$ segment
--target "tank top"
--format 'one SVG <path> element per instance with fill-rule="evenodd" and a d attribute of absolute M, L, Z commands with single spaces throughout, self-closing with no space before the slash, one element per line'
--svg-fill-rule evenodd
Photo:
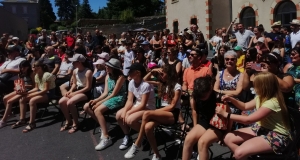
<path fill-rule="evenodd" d="M 27 76 L 23 77 L 23 78 L 25 85 L 32 85 L 32 83 L 33 85 L 32 80 L 30 76 Z"/>
<path fill-rule="evenodd" d="M 77 84 L 77 88 L 81 88 L 86 86 L 86 78 L 85 76 L 86 72 L 90 69 L 86 68 L 82 71 L 80 72 L 79 73 L 78 68 L 76 68 L 75 70 L 76 76 L 75 74 L 76 78 L 76 82 L 77 80 L 76 86 Z"/>

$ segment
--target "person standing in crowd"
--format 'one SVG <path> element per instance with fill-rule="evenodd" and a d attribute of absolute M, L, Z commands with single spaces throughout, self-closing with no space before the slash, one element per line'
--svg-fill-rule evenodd
<path fill-rule="evenodd" d="M 278 36 L 282 36 L 282 33 L 280 31 L 281 27 L 281 23 L 279 20 L 278 22 L 274 22 L 272 26 L 271 25 L 272 30 L 271 32 L 266 34 L 265 36 L 266 40 L 266 47 L 270 50 L 272 49 L 274 45 L 274 41 L 276 41 L 276 39 Z"/>
<path fill-rule="evenodd" d="M 290 26 L 292 30 L 291 34 L 290 35 L 291 46 L 293 49 L 296 45 L 298 41 L 299 43 L 300 39 L 300 33 L 299 28 L 300 24 L 300 20 L 294 19 L 294 21 L 293 19 L 291 23 L 290 21 L 291 26 Z"/>
<path fill-rule="evenodd" d="M 72 32 L 69 31 L 65 39 L 65 45 L 66 45 L 68 49 L 72 50 L 75 46 L 76 39 L 75 38 L 72 33 Z"/>
<path fill-rule="evenodd" d="M 30 112 L 30 119 L 28 125 L 24 128 L 22 132 L 25 133 L 29 132 L 36 128 L 36 124 L 35 122 L 37 107 L 37 103 L 46 103 L 55 96 L 55 76 L 48 72 L 48 68 L 46 65 L 39 61 L 37 61 L 32 67 L 33 71 L 36 73 L 35 78 L 35 87 L 31 90 L 26 93 L 19 101 L 20 109 L 20 120 L 13 125 L 12 126 L 13 130 L 14 129 L 27 124 L 26 121 L 26 117 L 27 103 L 29 104 Z"/>
<path fill-rule="evenodd" d="M 93 38 L 94 42 L 95 40 L 96 45 L 98 45 L 103 46 L 106 39 L 102 34 L 102 31 L 99 31 L 97 28 L 95 31 L 95 36 Z"/>
<path fill-rule="evenodd" d="M 255 37 L 255 35 L 252 31 L 245 29 L 242 23 L 239 23 L 237 27 L 238 27 L 238 32 L 235 33 L 235 36 L 237 40 L 237 46 L 238 46 L 242 47 L 243 51 L 246 51 L 247 47 L 248 48 L 250 40 L 254 35 Z"/>
<path fill-rule="evenodd" d="M 51 74 L 56 75 L 59 70 L 61 62 L 61 60 L 55 53 L 55 51 L 53 47 L 52 46 L 48 46 L 45 50 L 45 52 L 46 52 L 44 56 L 43 56 L 38 60 L 40 61 L 44 64 L 48 66 L 49 70 L 50 73 L 51 71 Z"/>
<path fill-rule="evenodd" d="M 155 57 L 154 58 L 154 53 L 150 48 L 150 43 L 147 41 L 145 41 L 142 43 L 141 44 L 145 52 L 144 57 L 145 55 L 146 61 L 146 63 L 153 62 Z"/>
<path fill-rule="evenodd" d="M 123 72 L 123 73 L 125 76 L 129 76 L 128 71 L 129 73 L 129 69 L 126 69 L 131 66 L 132 62 L 133 61 L 135 57 L 134 53 L 131 49 L 131 45 L 132 45 L 131 41 L 127 41 L 129 42 L 126 42 L 126 48 L 124 56 Z"/>
<path fill-rule="evenodd" d="M 18 77 L 17 75 L 20 71 L 19 64 L 26 59 L 20 57 L 20 51 L 18 47 L 14 46 L 7 49 L 7 54 L 8 60 L 3 63 L 0 68 L 0 94 L 8 93 L 13 91 L 14 85 L 14 79 L 15 81 Z"/>
<path fill-rule="evenodd" d="M 49 37 L 48 38 L 46 29 L 42 29 L 41 34 L 41 35 L 42 36 L 38 37 L 37 42 L 38 45 L 42 45 L 43 47 L 47 46 L 51 46 L 51 41 Z"/>
<path fill-rule="evenodd" d="M 156 32 L 154 35 L 153 39 L 150 40 L 150 44 L 152 47 L 154 51 L 153 50 L 153 55 L 151 55 L 151 61 L 149 62 L 154 62 L 152 61 L 158 62 L 159 56 L 160 58 L 161 51 L 163 46 L 162 41 L 159 37 L 159 32 Z"/>
<path fill-rule="evenodd" d="M 210 43 L 213 47 L 214 52 L 216 53 L 217 52 L 217 48 L 216 47 L 222 43 L 222 29 L 217 29 L 216 34 L 216 35 L 212 37 L 209 41 Z"/>
<path fill-rule="evenodd" d="M 262 35 L 263 33 L 263 29 L 259 26 L 255 27 L 254 26 L 253 32 L 255 36 L 252 37 L 249 43 L 248 48 L 253 47 L 255 47 L 257 43 L 259 38 L 264 36 Z"/>

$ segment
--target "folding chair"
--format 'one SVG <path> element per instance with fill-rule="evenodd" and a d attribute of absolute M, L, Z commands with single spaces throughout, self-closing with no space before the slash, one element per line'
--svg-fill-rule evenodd
<path fill-rule="evenodd" d="M 279 160 L 297 160 L 298 158 L 298 151 L 300 136 L 300 114 L 299 110 L 289 107 L 288 106 L 288 111 L 290 118 L 291 132 L 293 140 L 292 141 L 286 149 L 286 150 L 282 155 L 278 155 L 274 153 L 264 154 L 260 154 L 251 156 L 250 158 L 256 160 Z"/>

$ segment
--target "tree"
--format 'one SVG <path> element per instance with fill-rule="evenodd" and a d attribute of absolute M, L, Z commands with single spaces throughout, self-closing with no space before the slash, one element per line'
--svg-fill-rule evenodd
<path fill-rule="evenodd" d="M 94 16 L 92 12 L 91 7 L 89 3 L 89 0 L 83 0 L 83 3 L 80 5 L 78 15 L 78 19 L 85 18 L 94 18 Z"/>
<path fill-rule="evenodd" d="M 52 24 L 56 19 L 56 17 L 51 4 L 49 0 L 40 0 L 40 23 L 43 28 L 47 28 L 48 29 L 51 23 Z"/>
<path fill-rule="evenodd" d="M 58 9 L 57 14 L 60 20 L 75 20 L 76 14 L 76 5 L 78 10 L 80 3 L 79 5 L 79 0 L 55 0 L 55 6 L 59 8 Z"/>
<path fill-rule="evenodd" d="M 121 19 L 123 23 L 130 23 L 134 22 L 134 20 L 133 11 L 129 9 L 125 9 L 127 10 L 122 11 L 120 15 L 120 21 Z"/>
<path fill-rule="evenodd" d="M 101 19 L 110 19 L 109 13 L 107 8 L 105 7 L 103 8 L 100 9 L 100 7 L 98 11 L 97 17 Z"/>

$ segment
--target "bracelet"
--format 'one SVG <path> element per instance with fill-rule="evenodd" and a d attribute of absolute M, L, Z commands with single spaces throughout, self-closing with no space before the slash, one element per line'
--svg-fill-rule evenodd
<path fill-rule="evenodd" d="M 228 113 L 227 118 L 229 121 L 231 114 L 231 113 Z"/>

